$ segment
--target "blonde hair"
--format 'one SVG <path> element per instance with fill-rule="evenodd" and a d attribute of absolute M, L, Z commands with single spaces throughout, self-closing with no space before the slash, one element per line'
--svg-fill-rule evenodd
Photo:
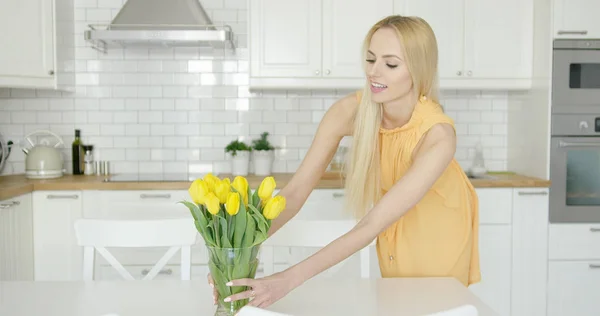
<path fill-rule="evenodd" d="M 353 141 L 345 170 L 346 209 L 351 210 L 357 218 L 363 217 L 367 212 L 381 197 L 379 132 L 383 113 L 382 104 L 372 103 L 371 98 L 370 84 L 367 80 L 363 89 L 360 102 L 354 118 Z M 413 17 L 394 15 L 385 18 L 376 23 L 368 32 L 363 43 L 363 61 L 366 57 L 372 36 L 378 30 L 386 27 L 395 30 L 402 46 L 406 64 L 412 79 L 413 89 L 419 96 L 425 96 L 438 104 L 438 51 L 435 35 L 429 24 L 424 20 L 418 17 Z"/>

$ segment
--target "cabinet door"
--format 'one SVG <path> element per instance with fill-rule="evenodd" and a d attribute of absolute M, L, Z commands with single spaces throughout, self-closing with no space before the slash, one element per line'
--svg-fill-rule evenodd
<path fill-rule="evenodd" d="M 501 2 L 494 0 L 465 0 L 465 74 L 467 78 L 490 79 L 531 78 L 532 67 L 533 31 L 533 0 L 506 0 Z M 511 23 L 506 23 L 506 17 L 510 17 Z"/>
<path fill-rule="evenodd" d="M 546 289 L 548 254 L 548 221 L 549 211 L 548 188 L 515 188 L 513 200 L 512 253 L 512 288 L 511 292 L 512 316 L 546 316 Z"/>
<path fill-rule="evenodd" d="M 0 261 L 0 281 L 21 281 L 23 280 L 32 281 L 34 274 L 33 265 L 34 261 L 33 252 L 33 234 L 31 194 L 26 194 L 8 200 L 0 201 L 0 258 L 4 259 Z"/>
<path fill-rule="evenodd" d="M 321 77 L 321 57 L 322 9 L 320 0 L 307 0 L 303 1 L 291 0 L 254 0 L 249 2 L 250 30 L 249 40 L 250 54 L 250 69 L 252 77 Z"/>
<path fill-rule="evenodd" d="M 439 77 L 442 79 L 454 79 L 463 77 L 464 69 L 463 61 L 464 47 L 464 10 L 465 0 L 447 0 L 443 1 L 433 0 L 396 0 L 394 6 L 395 14 L 419 16 L 427 21 L 434 31 L 438 45 L 438 56 Z"/>
<path fill-rule="evenodd" d="M 481 225 L 479 233 L 480 239 L 479 243 L 482 280 L 481 282 L 470 286 L 469 289 L 486 304 L 501 316 L 505 316 L 510 315 L 511 289 L 511 225 Z"/>
<path fill-rule="evenodd" d="M 554 316 L 575 315 L 586 316 L 598 315 L 600 310 L 600 302 L 598 299 L 598 293 L 600 293 L 600 261 L 553 261 L 549 263 L 548 280 L 548 316 Z"/>
<path fill-rule="evenodd" d="M 598 21 L 598 12 L 600 12 L 600 1 L 596 0 L 554 0 L 554 38 L 600 38 L 600 24 Z"/>
<path fill-rule="evenodd" d="M 349 78 L 364 78 L 362 48 L 364 39 L 372 25 L 393 12 L 393 0 L 371 0 L 367 6 L 364 0 L 323 0 L 323 77 Z M 360 16 L 356 14 L 360 11 Z"/>
<path fill-rule="evenodd" d="M 82 249 L 77 244 L 74 227 L 74 221 L 82 216 L 81 191 L 38 191 L 33 193 L 34 233 L 35 277 L 36 281 L 64 281 L 81 280 L 82 274 Z"/>
<path fill-rule="evenodd" d="M 0 42 L 3 46 L 0 50 L 0 86 L 9 87 L 53 87 L 54 63 L 54 0 L 2 0 L 0 4 Z"/>

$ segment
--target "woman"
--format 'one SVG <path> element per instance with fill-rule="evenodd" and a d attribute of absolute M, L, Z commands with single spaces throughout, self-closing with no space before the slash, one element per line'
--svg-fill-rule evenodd
<path fill-rule="evenodd" d="M 437 44 L 432 29 L 424 20 L 415 17 L 391 16 L 376 23 L 368 33 L 364 45 L 366 65 L 367 85 L 363 91 L 349 95 L 334 103 L 323 118 L 310 149 L 294 177 L 280 193 L 286 197 L 289 206 L 272 225 L 271 235 L 296 214 L 320 179 L 343 136 L 354 136 L 346 179 L 347 203 L 361 219 L 353 229 L 299 264 L 279 273 L 260 279 L 242 279 L 230 282 L 235 286 L 247 285 L 253 289 L 225 298 L 232 301 L 252 297 L 251 306 L 265 307 L 273 303 L 307 280 L 340 262 L 369 244 L 376 238 L 380 270 L 383 277 L 409 277 L 452 276 L 467 286 L 480 281 L 478 245 L 478 202 L 475 190 L 455 159 L 456 137 L 453 122 L 443 111 L 438 103 L 437 86 Z"/>

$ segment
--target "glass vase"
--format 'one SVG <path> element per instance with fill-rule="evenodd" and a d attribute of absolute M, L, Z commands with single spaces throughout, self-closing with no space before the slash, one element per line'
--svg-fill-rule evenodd
<path fill-rule="evenodd" d="M 251 278 L 255 277 L 259 261 L 258 256 L 260 245 L 244 248 L 222 248 L 207 246 L 209 270 L 214 281 L 215 287 L 218 293 L 218 307 L 216 315 L 231 316 L 235 315 L 239 310 L 249 302 L 249 299 L 238 300 L 230 302 L 224 302 L 225 298 L 251 289 L 247 286 L 228 286 L 225 284 L 235 279 Z"/>

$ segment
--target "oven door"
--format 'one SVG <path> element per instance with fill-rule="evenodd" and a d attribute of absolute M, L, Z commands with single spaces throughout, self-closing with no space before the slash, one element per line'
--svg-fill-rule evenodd
<path fill-rule="evenodd" d="M 600 223 L 600 137 L 552 137 L 551 144 L 551 179 L 549 219 L 551 223 Z"/>
<path fill-rule="evenodd" d="M 552 97 L 552 113 L 600 113 L 600 41 L 580 41 L 573 41 L 572 46 L 584 46 L 589 43 L 589 49 L 583 49 L 579 47 L 574 49 L 566 49 L 556 48 L 556 43 L 553 52 Z"/>

